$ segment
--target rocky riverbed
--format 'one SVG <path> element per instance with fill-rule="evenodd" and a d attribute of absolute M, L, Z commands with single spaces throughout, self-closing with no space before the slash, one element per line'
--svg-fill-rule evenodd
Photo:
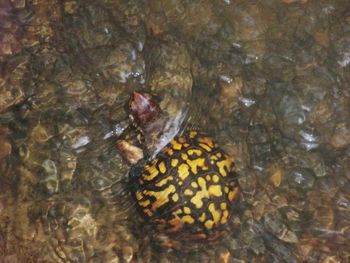
<path fill-rule="evenodd" d="M 140 1 L 100 0 L 95 1 L 53 0 L 40 1 L 2 0 L 0 4 L 0 262 L 225 262 L 350 262 L 350 2 L 346 0 L 270 0 L 266 1 L 226 0 L 173 1 L 163 0 Z M 179 125 L 201 127 L 214 136 L 232 157 L 240 171 L 241 196 L 227 233 L 221 242 L 213 244 L 208 243 L 191 252 L 161 250 L 152 243 L 152 231 L 146 233 L 127 189 L 129 165 L 122 159 L 111 139 L 105 139 L 106 135 L 123 124 L 129 115 L 127 106 L 130 95 L 134 90 L 149 90 L 162 98 L 170 115 L 181 113 Z"/>

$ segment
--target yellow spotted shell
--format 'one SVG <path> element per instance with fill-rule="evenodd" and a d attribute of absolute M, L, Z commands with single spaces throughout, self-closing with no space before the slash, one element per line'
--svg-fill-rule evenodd
<path fill-rule="evenodd" d="M 237 180 L 237 175 L 234 164 L 226 154 L 218 146 L 211 137 L 202 132 L 192 130 L 174 138 L 155 158 L 142 167 L 134 183 L 132 194 L 142 215 L 161 233 L 174 240 L 215 240 L 222 235 L 224 226 L 228 221 L 231 214 L 231 208 L 239 192 Z"/>

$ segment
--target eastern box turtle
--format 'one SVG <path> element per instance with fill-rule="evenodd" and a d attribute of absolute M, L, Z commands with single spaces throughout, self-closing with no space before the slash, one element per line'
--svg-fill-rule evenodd
<path fill-rule="evenodd" d="M 164 247 L 183 248 L 182 244 L 188 241 L 214 241 L 223 235 L 225 227 L 232 212 L 233 205 L 238 196 L 239 190 L 235 165 L 227 155 L 208 134 L 197 130 L 186 130 L 176 136 L 173 140 L 167 138 L 173 138 L 172 133 L 167 133 L 166 129 L 174 125 L 169 125 L 170 112 L 164 113 L 155 99 L 151 94 L 143 92 L 134 92 L 131 97 L 130 104 L 130 117 L 136 130 L 136 137 L 126 133 L 123 139 L 120 135 L 116 146 L 126 160 L 133 165 L 130 174 L 130 190 L 138 209 L 147 225 L 153 226 L 156 231 L 155 239 Z M 159 145 L 146 144 L 144 148 L 142 142 L 146 141 L 149 137 L 151 142 Z M 170 141 L 164 148 L 160 147 L 165 141 Z M 158 137 L 165 128 L 164 137 Z M 154 149 L 162 149 L 155 153 Z M 178 118 L 174 118 L 176 124 Z"/>
<path fill-rule="evenodd" d="M 224 226 L 227 222 L 232 212 L 232 206 L 239 193 L 236 170 L 234 164 L 223 150 L 219 148 L 212 138 L 203 132 L 192 130 L 178 135 L 165 147 L 159 152 L 155 158 L 142 165 L 135 166 L 132 172 L 131 192 L 139 210 L 148 223 L 154 226 L 159 234 L 167 237 L 167 241 L 161 245 L 171 247 L 176 242 L 184 242 L 194 240 L 215 240 L 222 236 Z"/>

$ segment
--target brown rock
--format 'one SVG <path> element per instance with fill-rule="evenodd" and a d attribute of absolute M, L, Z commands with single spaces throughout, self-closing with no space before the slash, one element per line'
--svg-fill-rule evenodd
<path fill-rule="evenodd" d="M 328 230 L 333 228 L 334 222 L 334 210 L 329 207 L 320 207 L 316 209 L 313 216 L 315 221 L 319 223 L 321 227 Z"/>
<path fill-rule="evenodd" d="M 282 0 L 283 3 L 290 4 L 294 3 L 299 2 L 303 4 L 307 3 L 309 1 L 307 0 Z"/>
<path fill-rule="evenodd" d="M 282 179 L 284 176 L 284 169 L 281 168 L 283 167 L 276 167 L 271 176 L 270 177 L 270 181 L 275 187 L 279 187 L 281 183 Z"/>
<path fill-rule="evenodd" d="M 321 262 L 324 263 L 341 263 L 342 261 L 341 259 L 336 256 L 328 256 Z"/>
<path fill-rule="evenodd" d="M 33 140 L 36 142 L 41 144 L 47 142 L 51 137 L 52 139 L 52 135 L 48 132 L 46 128 L 40 124 L 37 125 L 37 126 L 33 128 L 31 135 Z"/>
<path fill-rule="evenodd" d="M 24 93 L 19 86 L 15 85 L 13 85 L 10 83 L 6 83 L 2 86 L 0 82 L 0 113 L 6 112 L 10 107 L 15 105 L 23 101 L 24 99 Z"/>
<path fill-rule="evenodd" d="M 333 147 L 337 149 L 344 148 L 350 145 L 350 127 L 348 127 L 347 123 L 343 122 L 340 122 L 336 127 L 332 137 L 331 138 L 330 142 Z"/>
<path fill-rule="evenodd" d="M 7 140 L 3 138 L 0 138 L 0 160 L 6 157 L 11 154 L 12 149 L 12 145 Z"/>
<path fill-rule="evenodd" d="M 320 45 L 324 47 L 329 47 L 329 42 L 330 42 L 328 33 L 326 32 L 314 32 L 313 37 L 316 42 Z"/>
<path fill-rule="evenodd" d="M 221 76 L 219 82 L 220 87 L 221 85 L 220 102 L 221 110 L 230 111 L 234 110 L 237 107 L 242 88 L 243 88 L 243 82 L 241 77 L 239 76 L 232 78 L 228 76 Z"/>

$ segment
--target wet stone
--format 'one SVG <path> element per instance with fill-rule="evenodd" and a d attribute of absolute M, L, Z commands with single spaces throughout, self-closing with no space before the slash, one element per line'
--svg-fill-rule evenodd
<path fill-rule="evenodd" d="M 264 39 L 266 30 L 275 17 L 273 12 L 266 6 L 261 5 L 259 4 L 246 3 L 237 6 L 233 9 L 235 14 L 231 17 L 231 23 L 233 24 L 238 42 L 238 43 L 242 43 L 244 49 L 246 49 L 246 52 L 258 58 L 263 56 L 266 51 L 266 47 Z"/>
<path fill-rule="evenodd" d="M 273 92 L 272 98 L 273 106 L 276 112 L 276 115 L 280 122 L 279 127 L 283 134 L 293 139 L 299 128 L 305 121 L 309 112 L 301 106 L 303 106 L 297 94 L 294 89 L 293 85 L 289 83 L 279 83 L 270 88 L 270 92 Z"/>
<path fill-rule="evenodd" d="M 349 146 L 350 142 L 350 123 L 348 122 L 341 122 L 336 125 L 334 132 L 331 138 L 330 142 L 333 147 L 337 149 L 341 149 L 346 147 Z"/>
<path fill-rule="evenodd" d="M 337 56 L 337 62 L 339 66 L 344 67 L 348 66 L 350 63 L 350 47 L 349 49 L 350 43 L 350 36 L 348 32 L 344 37 L 342 37 L 335 42 L 335 49 Z"/>
<path fill-rule="evenodd" d="M 48 193 L 49 194 L 53 194 L 58 192 L 59 190 L 59 175 L 57 169 L 56 163 L 54 161 L 50 160 L 46 160 L 42 163 L 42 167 L 43 169 L 41 173 L 40 172 L 41 179 L 39 184 L 41 184 L 44 191 Z"/>
<path fill-rule="evenodd" d="M 37 126 L 33 128 L 31 136 L 32 136 L 33 141 L 34 141 L 40 144 L 46 143 L 53 135 L 42 125 L 38 124 Z"/>
<path fill-rule="evenodd" d="M 266 253 L 266 246 L 265 246 L 263 238 L 259 237 L 257 237 L 252 240 L 251 241 L 249 245 L 252 250 L 257 255 L 261 255 L 265 253 Z"/>
<path fill-rule="evenodd" d="M 318 189 L 322 192 L 324 192 L 331 197 L 332 197 L 336 194 L 339 189 L 339 188 L 336 182 L 335 183 L 329 175 L 328 177 L 320 178 L 318 180 L 317 185 L 317 189 Z"/>
<path fill-rule="evenodd" d="M 345 217 L 350 216 L 350 194 L 345 192 L 339 192 L 335 198 L 335 208 L 341 213 L 339 214 L 344 214 Z"/>
<path fill-rule="evenodd" d="M 28 8 L 24 10 L 23 15 L 21 19 L 25 25 L 25 33 L 21 39 L 21 43 L 24 47 L 29 48 L 38 47 L 42 44 L 47 44 L 53 38 L 54 32 L 52 26 L 49 22 L 55 22 L 60 20 L 60 8 L 56 0 L 49 0 L 45 2 L 33 2 L 29 5 L 27 1 Z M 35 11 L 32 10 L 35 9 Z"/>
<path fill-rule="evenodd" d="M 256 192 L 257 184 L 258 184 L 256 175 L 253 170 L 243 170 L 245 171 L 241 171 L 242 176 L 239 179 L 240 186 L 241 186 L 244 193 L 247 198 L 250 198 L 254 196 Z"/>
<path fill-rule="evenodd" d="M 263 219 L 264 221 L 264 225 L 268 231 L 274 235 L 281 240 L 282 240 L 289 243 L 296 243 L 298 242 L 298 238 L 295 233 L 288 229 L 288 226 L 284 225 L 283 220 L 283 219 L 280 213 L 276 211 L 265 215 Z"/>
<path fill-rule="evenodd" d="M 237 107 L 238 102 L 241 92 L 243 85 L 243 81 L 241 77 L 239 76 L 233 78 L 227 75 L 221 75 L 219 79 L 219 84 L 221 88 L 220 97 L 219 99 L 222 106 L 225 111 L 234 111 Z"/>
<path fill-rule="evenodd" d="M 307 190 L 312 188 L 315 182 L 315 177 L 313 172 L 311 169 L 299 167 L 293 167 L 295 168 L 291 168 L 286 171 L 286 177 L 290 185 L 303 190 Z"/>
<path fill-rule="evenodd" d="M 291 249 L 289 245 L 287 244 L 276 241 L 272 236 L 267 234 L 265 238 L 266 242 L 268 246 L 268 251 L 267 255 L 269 262 L 279 262 L 283 261 L 289 263 L 297 263 L 297 262 L 296 258 Z"/>
<path fill-rule="evenodd" d="M 72 149 L 77 149 L 84 146 L 89 143 L 90 139 L 88 135 L 87 134 L 87 127 L 81 126 L 83 127 L 78 127 L 72 126 L 67 123 L 63 124 L 63 122 L 59 127 L 59 132 L 63 141 L 65 147 L 68 147 Z"/>
<path fill-rule="evenodd" d="M 304 127 L 306 128 L 301 129 L 298 134 L 300 136 L 297 136 L 300 144 L 304 148 L 309 151 L 319 147 L 319 146 L 321 142 L 319 138 L 320 137 L 314 129 L 312 128 Z"/>
<path fill-rule="evenodd" d="M 269 169 L 271 175 L 269 179 L 272 184 L 276 187 L 279 187 L 281 183 L 282 179 L 285 175 L 285 169 L 282 167 L 278 166 L 274 166 Z"/>
<path fill-rule="evenodd" d="M 335 256 L 328 256 L 323 259 L 322 263 L 341 263 L 342 261 L 342 260 L 339 256 L 333 255 Z"/>
<path fill-rule="evenodd" d="M 294 75 L 295 66 L 293 62 L 293 59 L 286 57 L 281 56 L 277 54 L 272 53 L 269 57 L 265 58 L 265 68 L 269 71 L 267 72 L 270 76 L 270 78 L 274 78 L 275 80 L 282 81 L 291 81 Z"/>
<path fill-rule="evenodd" d="M 130 79 L 138 79 L 141 84 L 144 80 L 144 72 L 145 68 L 144 61 L 141 56 L 140 52 L 134 44 L 130 42 L 123 41 L 116 47 L 114 49 L 108 50 L 108 54 L 99 61 L 98 66 L 99 71 L 113 80 L 121 83 L 125 83 Z"/>
<path fill-rule="evenodd" d="M 59 161 L 61 165 L 60 168 L 60 179 L 61 189 L 66 192 L 70 190 L 72 186 L 72 182 L 77 165 L 77 156 L 71 151 L 67 149 L 62 149 L 60 152 L 60 157 Z"/>
<path fill-rule="evenodd" d="M 5 158 L 6 157 L 11 154 L 12 150 L 12 146 L 10 142 L 4 138 L 0 137 L 0 160 Z"/>
<path fill-rule="evenodd" d="M 0 49 L 0 63 L 4 62 L 11 56 L 15 55 L 21 51 L 22 47 L 20 41 L 22 35 L 20 14 L 21 10 L 24 6 L 23 5 L 23 0 L 17 1 L 1 1 L 0 6 L 1 11 L 0 18 L 2 22 L 1 24 L 0 33 L 1 44 Z"/>
<path fill-rule="evenodd" d="M 325 157 L 322 155 L 316 152 L 309 152 L 311 151 L 305 152 L 303 151 L 298 149 L 294 149 L 289 151 L 290 156 L 295 160 L 293 160 L 295 164 L 295 165 L 310 169 L 314 172 L 315 176 L 319 178 L 323 177 L 328 176 L 331 174 L 331 168 L 326 165 Z"/>
<path fill-rule="evenodd" d="M 123 258 L 125 261 L 127 263 L 131 262 L 131 261 L 133 257 L 133 248 L 131 247 L 125 246 L 127 247 L 123 247 Z"/>
<path fill-rule="evenodd" d="M 25 94 L 22 85 L 24 84 L 22 83 L 27 67 L 27 58 L 23 57 L 22 58 L 18 58 L 10 63 L 11 68 L 8 69 L 11 74 L 4 75 L 5 72 L 0 72 L 0 95 L 1 93 L 0 102 L 0 113 L 6 112 L 9 108 L 18 104 L 22 102 L 25 98 Z"/>
<path fill-rule="evenodd" d="M 292 231 L 294 231 L 296 234 L 301 233 L 304 227 L 304 220 L 306 220 L 306 216 L 304 215 L 302 211 L 299 211 L 290 206 L 287 206 L 280 209 L 282 215 L 286 218 L 286 222 Z"/>
<path fill-rule="evenodd" d="M 334 230 L 334 226 L 335 220 L 334 222 L 335 216 L 335 214 L 332 208 L 330 207 L 317 207 L 313 214 L 313 220 L 314 222 L 311 227 L 316 230 L 319 230 L 323 232 L 326 231 L 331 231 L 333 228 Z"/>
<path fill-rule="evenodd" d="M 64 6 L 64 11 L 69 14 L 74 14 L 77 9 L 77 2 L 75 1 L 65 1 Z"/>

